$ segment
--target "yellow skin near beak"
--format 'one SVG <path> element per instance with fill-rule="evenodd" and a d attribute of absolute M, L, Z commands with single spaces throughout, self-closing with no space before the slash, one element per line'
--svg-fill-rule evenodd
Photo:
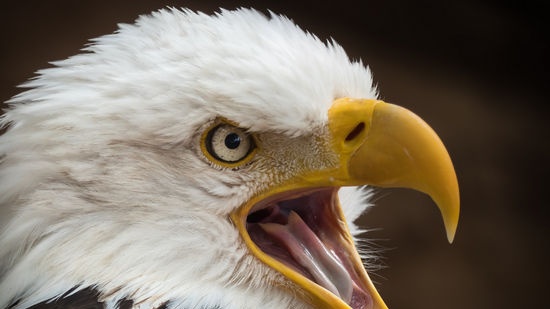
<path fill-rule="evenodd" d="M 369 185 L 381 187 L 401 187 L 415 189 L 430 195 L 441 211 L 449 242 L 454 238 L 459 216 L 459 194 L 457 180 L 451 160 L 440 139 L 430 127 L 416 115 L 404 108 L 376 100 L 343 98 L 335 101 L 328 112 L 328 127 L 331 149 L 338 157 L 339 163 L 337 167 L 324 170 L 315 170 L 299 176 L 256 197 L 232 213 L 231 217 L 250 250 L 258 259 L 279 272 L 305 290 L 304 297 L 317 308 L 350 308 L 345 302 L 330 292 L 301 275 L 265 253 L 252 241 L 246 229 L 246 217 L 253 206 L 260 201 L 276 194 L 302 188 L 330 187 Z M 338 215 L 342 232 L 342 246 L 349 253 L 355 269 L 373 300 L 372 309 L 383 309 L 387 307 L 376 290 L 363 266 L 341 210 Z"/>

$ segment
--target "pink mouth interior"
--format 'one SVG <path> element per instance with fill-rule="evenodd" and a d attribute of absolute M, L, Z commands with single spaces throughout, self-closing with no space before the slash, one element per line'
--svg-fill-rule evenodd
<path fill-rule="evenodd" d="M 360 281 L 350 258 L 350 253 L 345 250 L 342 244 L 345 240 L 342 235 L 343 225 L 336 212 L 337 202 L 337 188 L 326 188 L 309 191 L 287 193 L 281 194 L 265 200 L 254 206 L 247 218 L 247 230 L 254 243 L 265 253 L 276 259 L 297 272 L 336 295 L 354 309 L 363 309 L 372 308 L 372 298 Z"/>

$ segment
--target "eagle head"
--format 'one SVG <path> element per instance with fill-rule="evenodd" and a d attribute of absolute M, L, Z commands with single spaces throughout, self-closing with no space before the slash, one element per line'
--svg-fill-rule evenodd
<path fill-rule="evenodd" d="M 351 61 L 337 42 L 323 42 L 284 17 L 273 14 L 267 16 L 250 9 L 223 10 L 212 16 L 186 10 L 164 9 L 139 18 L 133 25 L 121 25 L 115 33 L 97 38 L 78 55 L 56 62 L 22 86 L 29 89 L 12 98 L 0 123 L 8 129 L 0 138 L 0 308 L 26 308 L 40 303 L 57 302 L 89 289 L 104 308 L 116 308 L 126 300 L 137 308 L 386 308 L 360 260 L 370 253 L 356 250 L 357 235 L 362 231 L 352 222 L 367 208 L 370 191 L 366 186 L 413 188 L 430 195 L 441 210 L 449 240 L 453 239 L 459 213 L 458 188 L 453 166 L 441 141 L 425 122 L 406 109 L 378 100 L 371 73 L 361 62 Z"/>

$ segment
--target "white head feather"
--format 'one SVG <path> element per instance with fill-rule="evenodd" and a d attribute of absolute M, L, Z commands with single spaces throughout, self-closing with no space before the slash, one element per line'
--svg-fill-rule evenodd
<path fill-rule="evenodd" d="M 281 280 L 280 275 L 251 256 L 227 217 L 231 211 L 253 196 L 268 179 L 251 172 L 233 173 L 211 166 L 201 155 L 197 145 L 198 135 L 216 117 L 223 116 L 254 132 L 272 132 L 296 139 L 327 123 L 327 109 L 336 97 L 376 98 L 370 71 L 358 62 L 351 62 L 341 47 L 333 42 L 325 43 L 300 29 L 285 17 L 274 15 L 267 17 L 253 10 L 222 11 L 213 17 L 185 10 L 166 9 L 139 18 L 134 25 L 122 25 L 116 33 L 98 38 L 79 55 L 54 63 L 55 67 L 39 71 L 38 76 L 24 85 L 28 90 L 10 100 L 11 108 L 3 116 L 1 124 L 10 128 L 0 139 L 0 209 L 2 229 L 0 236 L 0 309 L 20 298 L 17 309 L 58 296 L 75 286 L 96 288 L 110 307 L 125 297 L 152 307 L 170 300 L 170 307 L 219 306 L 225 308 L 299 308 L 307 306 L 281 288 L 268 283 Z M 363 193 L 354 189 L 345 189 L 347 220 L 354 220 L 365 208 Z M 240 296 L 251 289 L 246 298 Z"/>

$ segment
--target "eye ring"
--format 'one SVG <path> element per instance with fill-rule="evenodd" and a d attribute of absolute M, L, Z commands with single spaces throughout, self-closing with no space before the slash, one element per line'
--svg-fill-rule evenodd
<path fill-rule="evenodd" d="M 209 160 L 221 166 L 233 168 L 243 165 L 250 161 L 256 149 L 256 144 L 254 138 L 243 129 L 231 124 L 227 122 L 218 122 L 203 133 L 201 143 L 201 147 L 204 154 Z"/>

